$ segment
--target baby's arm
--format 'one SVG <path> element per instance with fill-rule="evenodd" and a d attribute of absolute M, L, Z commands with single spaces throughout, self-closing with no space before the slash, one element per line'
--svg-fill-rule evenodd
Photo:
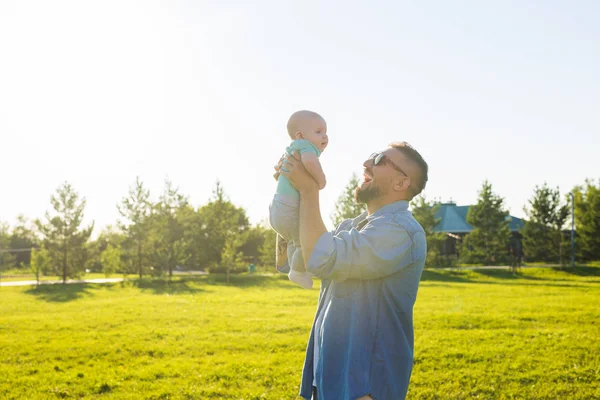
<path fill-rule="evenodd" d="M 308 152 L 306 152 L 301 155 L 301 160 L 307 170 L 312 176 L 318 184 L 320 190 L 324 188 L 326 184 L 326 178 L 325 176 L 318 158 L 316 154 Z"/>

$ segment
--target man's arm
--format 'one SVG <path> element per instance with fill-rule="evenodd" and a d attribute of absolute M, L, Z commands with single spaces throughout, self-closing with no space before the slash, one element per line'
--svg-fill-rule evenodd
<path fill-rule="evenodd" d="M 294 154 L 286 157 L 285 166 L 280 172 L 287 177 L 295 188 L 299 191 L 300 195 L 299 225 L 300 237 L 300 243 L 302 248 L 302 252 L 305 262 L 310 258 L 312 252 L 316 242 L 322 234 L 327 232 L 320 213 L 319 202 L 319 188 L 316 182 L 300 160 L 298 153 L 294 151 Z"/>
<path fill-rule="evenodd" d="M 307 170 L 313 178 L 318 184 L 319 189 L 322 190 L 326 185 L 326 178 L 321 165 L 317 156 L 313 153 L 309 152 L 306 152 L 301 155 L 301 160 L 303 164 Z"/>
<path fill-rule="evenodd" d="M 396 273 L 420 260 L 426 252 L 424 232 L 416 232 L 411 234 L 402 226 L 392 221 L 381 219 L 372 220 L 360 231 L 353 228 L 348 231 L 341 231 L 334 235 L 330 233 L 321 236 L 318 240 L 307 263 L 307 271 L 320 278 L 341 281 L 352 279 L 364 280 L 377 279 Z"/>
<path fill-rule="evenodd" d="M 300 191 L 299 230 L 300 241 L 302 249 L 302 254 L 306 265 L 307 265 L 317 241 L 327 230 L 324 224 L 320 213 L 319 196 L 319 192 L 315 186 L 313 188 Z"/>

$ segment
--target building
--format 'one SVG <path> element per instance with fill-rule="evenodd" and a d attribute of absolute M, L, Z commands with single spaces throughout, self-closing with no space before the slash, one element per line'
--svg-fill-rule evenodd
<path fill-rule="evenodd" d="M 442 254 L 449 255 L 458 254 L 457 249 L 457 242 L 461 240 L 467 234 L 474 229 L 466 220 L 467 214 L 470 206 L 458 206 L 453 201 L 445 203 L 440 203 L 435 218 L 440 219 L 434 231 L 446 233 L 447 238 L 441 250 Z M 520 239 L 521 237 L 520 231 L 524 226 L 524 221 L 518 217 L 508 216 L 506 218 L 509 224 L 509 229 L 513 235 Z"/>

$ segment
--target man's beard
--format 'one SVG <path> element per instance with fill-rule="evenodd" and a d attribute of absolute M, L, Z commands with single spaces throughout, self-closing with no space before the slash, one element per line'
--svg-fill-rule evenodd
<path fill-rule="evenodd" d="M 370 201 L 380 197 L 381 193 L 378 187 L 371 185 L 369 187 L 362 189 L 359 187 L 356 188 L 354 193 L 355 201 L 360 204 L 366 204 Z"/>

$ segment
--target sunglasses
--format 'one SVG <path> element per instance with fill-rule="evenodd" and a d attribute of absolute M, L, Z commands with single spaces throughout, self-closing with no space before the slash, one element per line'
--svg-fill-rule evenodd
<path fill-rule="evenodd" d="M 373 165 L 377 166 L 383 163 L 387 163 L 393 167 L 395 169 L 403 174 L 403 175 L 408 177 L 408 175 L 396 164 L 388 157 L 382 153 L 373 153 L 369 158 L 369 160 L 373 160 Z"/>

